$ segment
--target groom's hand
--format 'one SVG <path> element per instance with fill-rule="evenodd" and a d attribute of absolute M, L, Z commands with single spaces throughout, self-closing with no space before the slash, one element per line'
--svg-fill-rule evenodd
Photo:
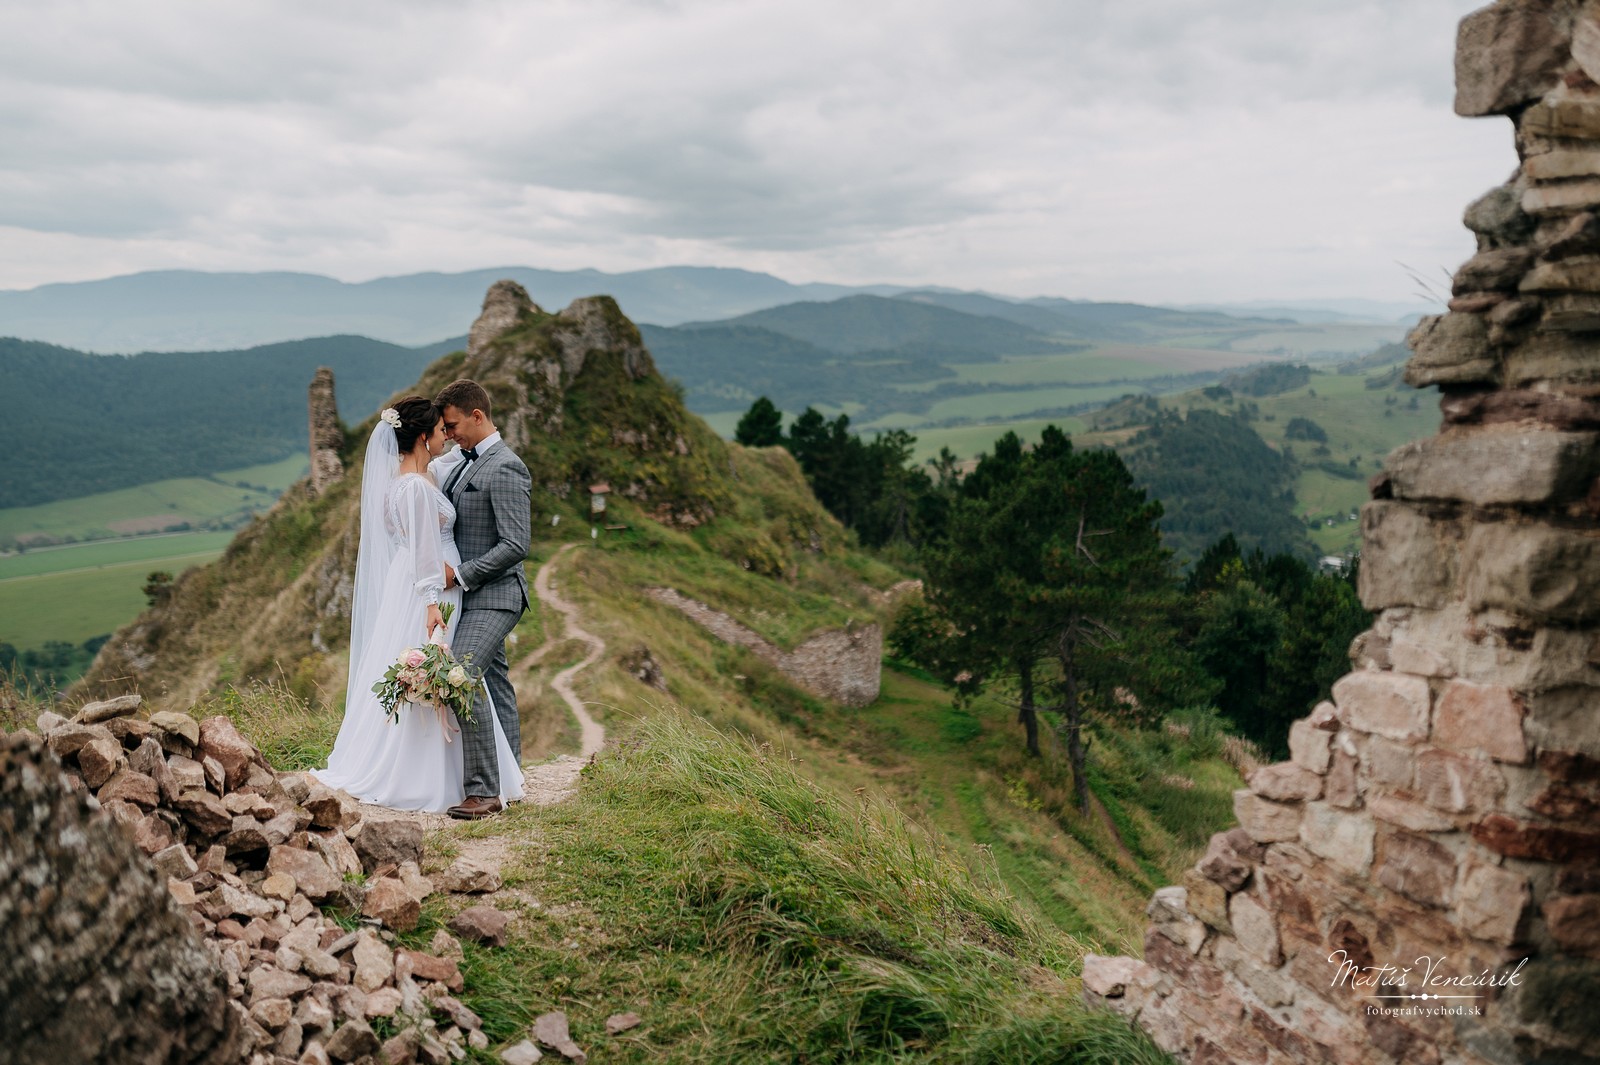
<path fill-rule="evenodd" d="M 453 566 L 448 563 L 444 563 L 445 581 L 445 587 L 447 590 L 457 585 L 456 572 Z"/>

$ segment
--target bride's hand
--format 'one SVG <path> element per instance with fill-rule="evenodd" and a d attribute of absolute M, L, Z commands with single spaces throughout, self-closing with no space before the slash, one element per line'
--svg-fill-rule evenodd
<path fill-rule="evenodd" d="M 427 634 L 431 638 L 436 629 L 444 628 L 445 624 L 440 608 L 435 604 L 429 604 L 426 613 Z"/>

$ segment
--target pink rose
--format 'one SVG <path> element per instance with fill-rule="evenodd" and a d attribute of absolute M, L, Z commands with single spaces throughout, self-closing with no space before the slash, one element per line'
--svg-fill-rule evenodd
<path fill-rule="evenodd" d="M 402 658 L 403 663 L 407 666 L 416 667 L 422 666 L 426 660 L 424 652 L 420 649 L 416 648 L 411 648 L 404 652 Z"/>

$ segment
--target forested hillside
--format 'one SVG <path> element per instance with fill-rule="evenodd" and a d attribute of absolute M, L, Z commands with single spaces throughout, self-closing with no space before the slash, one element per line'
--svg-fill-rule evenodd
<path fill-rule="evenodd" d="M 37 425 L 29 435 L 40 437 L 26 462 L 11 461 L 0 468 L 0 509 L 66 499 L 177 477 L 209 475 L 220 471 L 278 461 L 307 447 L 306 389 L 317 366 L 332 367 L 341 406 L 355 410 L 376 409 L 400 382 L 414 380 L 424 367 L 456 344 L 451 342 L 409 349 L 361 337 L 341 336 L 269 345 L 240 351 L 95 355 L 35 342 L 0 337 L 0 374 L 12 398 L 26 409 L 60 411 L 42 435 Z"/>

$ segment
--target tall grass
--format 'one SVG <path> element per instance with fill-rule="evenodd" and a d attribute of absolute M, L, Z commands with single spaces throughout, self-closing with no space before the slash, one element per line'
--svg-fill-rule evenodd
<path fill-rule="evenodd" d="M 515 810 L 504 818 L 513 834 L 523 821 L 536 821 L 544 849 L 521 870 L 543 902 L 507 953 L 469 953 L 467 997 L 496 1039 L 511 1040 L 539 1009 L 563 1001 L 579 1042 L 604 1040 L 597 1030 L 609 1011 L 638 1008 L 648 1021 L 638 1035 L 605 1045 L 605 1061 L 788 1062 L 1140 1063 L 1166 1060 L 1125 1024 L 1084 1010 L 1073 977 L 1084 949 L 1077 941 L 1028 917 L 992 876 L 976 875 L 882 801 L 826 791 L 807 780 L 787 754 L 737 738 L 678 712 L 664 712 L 641 723 L 635 737 L 587 770 L 577 797 L 555 808 Z"/>

